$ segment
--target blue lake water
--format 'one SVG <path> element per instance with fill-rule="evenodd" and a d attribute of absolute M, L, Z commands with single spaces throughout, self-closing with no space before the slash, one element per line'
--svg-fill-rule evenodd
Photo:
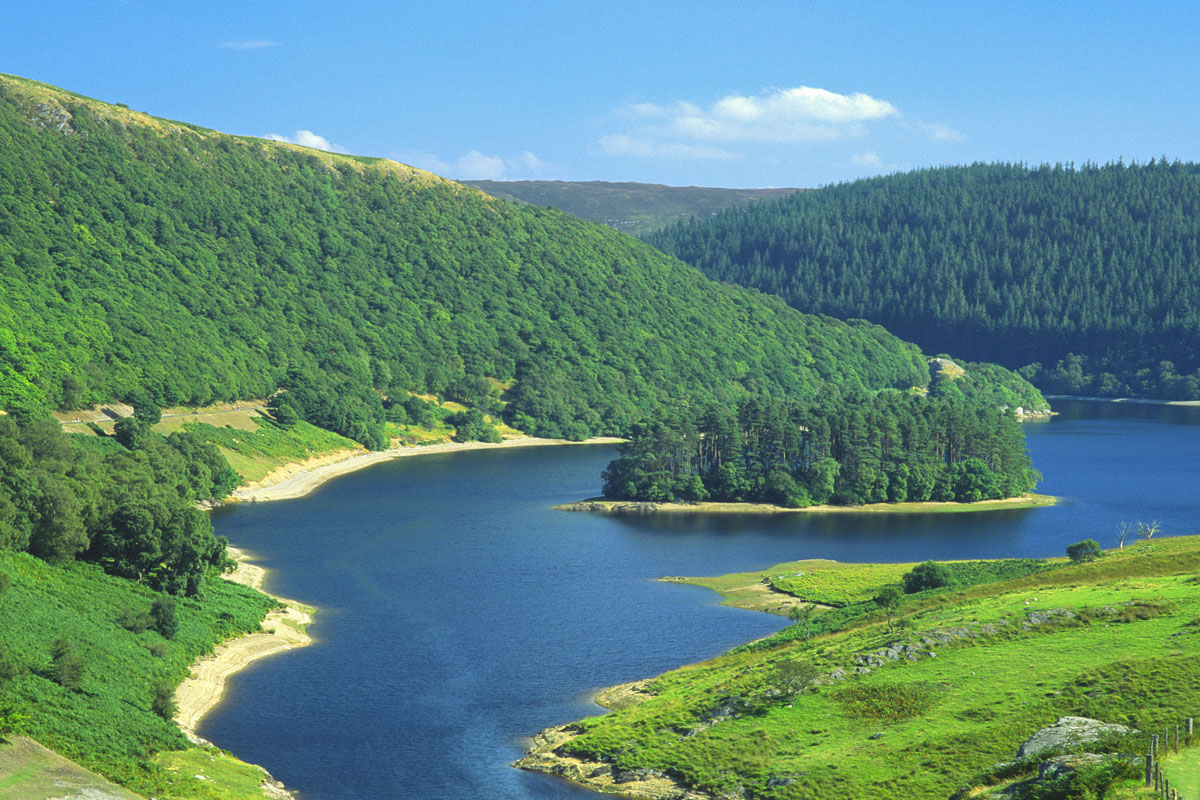
<path fill-rule="evenodd" d="M 257 663 L 231 680 L 225 702 L 206 719 L 199 733 L 244 759 L 263 765 L 306 800 L 513 800 L 596 797 L 558 780 L 508 767 L 523 751 L 522 739 L 544 727 L 600 712 L 588 697 L 597 688 L 653 675 L 718 653 L 783 626 L 770 615 L 721 607 L 708 590 L 655 582 L 662 575 L 715 575 L 804 558 L 875 561 L 1062 555 L 1066 544 L 1089 537 L 1115 547 L 1119 522 L 1159 519 L 1163 535 L 1192 535 L 1200 524 L 1200 408 L 1057 401 L 1053 421 L 1027 424 L 1028 447 L 1045 478 L 1038 490 L 1063 498 L 1056 507 L 982 514 L 904 515 L 863 514 L 610 517 L 552 511 L 552 505 L 599 494 L 600 472 L 615 453 L 609 446 L 538 448 L 431 455 L 387 463 L 331 481 L 310 496 L 292 501 L 231 507 L 214 513 L 214 527 L 271 570 L 266 590 L 319 606 L 314 645 Z"/>

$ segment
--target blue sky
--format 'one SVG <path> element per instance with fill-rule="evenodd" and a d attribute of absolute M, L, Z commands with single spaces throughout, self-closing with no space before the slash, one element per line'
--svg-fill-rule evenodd
<path fill-rule="evenodd" d="M 240 134 L 274 135 L 351 153 L 391 157 L 456 178 L 603 180 L 715 186 L 814 186 L 909 168 L 980 161 L 1071 162 L 1200 157 L 1200 3 L 1166 2 L 823 2 L 654 2 L 452 2 L 152 2 L 148 0 L 7 0 L 0 21 L 0 69 L 161 116 Z"/>

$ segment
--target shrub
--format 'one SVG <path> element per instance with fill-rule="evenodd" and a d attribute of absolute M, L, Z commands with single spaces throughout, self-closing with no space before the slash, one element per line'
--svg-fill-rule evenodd
<path fill-rule="evenodd" d="M 28 668 L 18 660 L 13 657 L 7 647 L 0 645 L 0 682 L 4 682 L 12 679 L 28 671 Z"/>
<path fill-rule="evenodd" d="M 905 593 L 911 594 L 929 589 L 940 588 L 951 584 L 951 576 L 948 570 L 943 565 L 933 561 L 928 561 L 919 564 L 910 571 L 902 576 L 902 581 Z"/>
<path fill-rule="evenodd" d="M 117 624 L 126 629 L 136 634 L 142 633 L 150 627 L 154 620 L 149 613 L 136 611 L 127 607 L 122 609 L 117 618 Z"/>
<path fill-rule="evenodd" d="M 59 638 L 51 646 L 52 663 L 50 677 L 62 687 L 73 690 L 79 689 L 82 683 L 85 666 L 85 662 L 77 653 L 73 642 L 65 638 Z"/>
<path fill-rule="evenodd" d="M 870 686 L 850 686 L 834 694 L 847 717 L 854 719 L 867 719 L 887 721 L 901 721 L 922 715 L 932 707 L 937 699 L 937 689 L 927 684 L 885 684 Z"/>
<path fill-rule="evenodd" d="M 151 707 L 155 714 L 167 721 L 173 719 L 178 709 L 172 684 L 164 680 L 155 685 L 151 703 Z"/>
<path fill-rule="evenodd" d="M 22 732 L 25 723 L 30 718 L 26 715 L 19 712 L 15 706 L 10 703 L 0 704 L 0 740 L 4 739 L 11 734 Z"/>
<path fill-rule="evenodd" d="M 1100 545 L 1093 539 L 1086 539 L 1067 546 L 1066 551 L 1067 556 L 1074 562 L 1079 563 L 1093 560 L 1101 554 Z"/>
<path fill-rule="evenodd" d="M 176 614 L 176 602 L 173 597 L 163 596 L 153 602 L 150 613 L 156 631 L 166 639 L 173 639 L 178 629 L 178 622 Z"/>

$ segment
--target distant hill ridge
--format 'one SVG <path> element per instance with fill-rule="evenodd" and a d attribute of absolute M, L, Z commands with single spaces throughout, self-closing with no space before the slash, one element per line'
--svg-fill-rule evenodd
<path fill-rule="evenodd" d="M 869 319 L 933 352 L 952 348 L 961 356 L 1020 368 L 1044 390 L 1064 394 L 1200 399 L 1200 165 L 1161 159 L 1146 164 L 1060 165 L 979 164 L 922 170 L 827 187 L 686 223 L 646 236 L 648 241 L 694 265 L 709 276 L 777 294 L 802 311 Z"/>
<path fill-rule="evenodd" d="M 494 196 L 530 204 L 555 207 L 588 221 L 601 223 L 631 235 L 642 235 L 662 228 L 672 223 L 693 218 L 705 218 L 727 208 L 744 207 L 755 201 L 784 197 L 804 189 L 787 188 L 732 189 L 689 186 L 678 187 L 647 183 L 591 181 L 503 181 L 476 180 L 462 182 Z"/>

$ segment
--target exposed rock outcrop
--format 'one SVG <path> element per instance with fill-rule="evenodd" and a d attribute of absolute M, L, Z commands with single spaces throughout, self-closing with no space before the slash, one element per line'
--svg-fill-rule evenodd
<path fill-rule="evenodd" d="M 1049 750 L 1071 748 L 1095 742 L 1107 736 L 1131 733 L 1131 729 L 1122 725 L 1102 722 L 1094 719 L 1072 716 L 1063 716 L 1053 725 L 1043 728 L 1035 733 L 1021 745 L 1017 752 L 1017 758 L 1029 757 Z"/>

